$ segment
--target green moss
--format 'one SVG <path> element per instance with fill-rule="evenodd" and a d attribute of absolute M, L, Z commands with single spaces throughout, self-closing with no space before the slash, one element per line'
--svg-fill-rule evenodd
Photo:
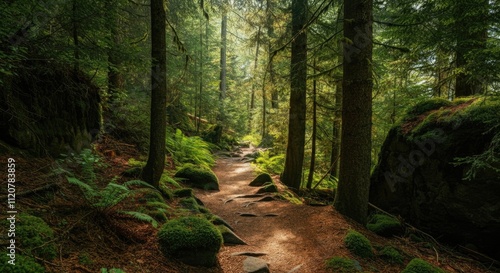
<path fill-rule="evenodd" d="M 161 176 L 160 181 L 160 185 L 163 185 L 170 188 L 179 189 L 183 187 L 173 178 L 168 175 L 168 174 L 165 173 Z"/>
<path fill-rule="evenodd" d="M 391 236 L 399 233 L 402 231 L 402 227 L 400 222 L 397 219 L 387 215 L 383 214 L 375 214 L 370 220 L 367 225 L 367 228 L 373 232 L 379 235 L 386 236 Z"/>
<path fill-rule="evenodd" d="M 182 178 L 186 180 L 190 184 L 194 187 L 203 189 L 208 190 L 219 190 L 219 182 L 215 174 L 208 168 L 200 166 L 196 166 L 192 164 L 186 164 L 181 169 L 177 171 L 174 177 L 178 178 Z"/>
<path fill-rule="evenodd" d="M 273 182 L 267 182 L 256 192 L 259 193 L 273 193 L 278 192 L 278 188 L 277 187 Z"/>
<path fill-rule="evenodd" d="M 327 260 L 326 265 L 328 272 L 337 273 L 352 273 L 361 272 L 362 270 L 361 265 L 360 267 L 359 262 L 347 258 L 339 257 L 332 257 L 331 259 Z"/>
<path fill-rule="evenodd" d="M 397 249 L 391 246 L 386 246 L 379 252 L 381 257 L 391 263 L 402 264 L 403 262 L 404 257 L 403 256 Z"/>
<path fill-rule="evenodd" d="M 293 204 L 297 204 L 298 205 L 303 204 L 303 203 L 296 194 L 295 194 L 289 190 L 285 190 L 275 195 L 278 197 L 284 200 L 286 200 Z"/>
<path fill-rule="evenodd" d="M 414 258 L 416 259 L 411 260 L 406 267 L 402 272 L 403 273 L 445 273 L 445 271 L 439 268 L 434 266 L 423 260 L 418 258 Z"/>
<path fill-rule="evenodd" d="M 8 263 L 10 259 L 6 252 L 0 252 L 0 272 L 19 273 L 42 273 L 46 272 L 44 267 L 36 262 L 33 258 L 18 254 L 15 255 L 15 262 L 14 260 L 15 265 L 13 265 Z"/>
<path fill-rule="evenodd" d="M 408 110 L 406 115 L 403 119 L 403 121 L 408 121 L 413 119 L 429 111 L 438 109 L 442 107 L 446 107 L 454 104 L 448 100 L 440 98 L 433 98 L 435 99 L 431 99 L 420 102 L 415 105 Z"/>
<path fill-rule="evenodd" d="M 19 246 L 25 251 L 30 254 L 47 260 L 51 260 L 56 257 L 56 249 L 55 244 L 51 242 L 54 238 L 54 233 L 44 220 L 38 217 L 26 214 L 18 214 L 18 221 L 16 224 L 16 238 L 19 238 Z"/>
<path fill-rule="evenodd" d="M 173 195 L 176 197 L 182 198 L 185 197 L 192 197 L 194 196 L 192 188 L 181 188 L 183 189 L 178 189 L 173 192 Z"/>
<path fill-rule="evenodd" d="M 169 221 L 163 225 L 158 233 L 158 241 L 162 252 L 165 256 L 178 259 L 190 265 L 213 266 L 216 264 L 217 256 L 216 256 L 222 245 L 223 241 L 222 235 L 218 229 L 206 219 L 202 217 L 190 216 Z"/>
<path fill-rule="evenodd" d="M 363 258 L 373 257 L 373 252 L 372 247 L 370 242 L 365 236 L 358 232 L 353 230 L 350 230 L 346 236 L 344 240 L 344 242 L 347 248 L 354 254 L 359 256 Z"/>
<path fill-rule="evenodd" d="M 271 177 L 268 173 L 261 173 L 263 174 L 259 174 L 254 180 L 253 179 L 249 185 L 250 186 L 257 186 L 255 187 L 263 186 L 264 184 L 269 182 L 272 183 L 273 181 Z"/>

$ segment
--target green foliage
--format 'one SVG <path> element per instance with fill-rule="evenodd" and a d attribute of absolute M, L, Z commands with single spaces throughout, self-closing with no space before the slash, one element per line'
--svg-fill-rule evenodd
<path fill-rule="evenodd" d="M 82 180 L 90 184 L 95 183 L 96 178 L 96 174 L 95 172 L 96 168 L 100 168 L 105 167 L 105 165 L 100 157 L 92 152 L 92 150 L 88 149 L 84 149 L 80 154 L 70 153 L 69 155 L 65 154 L 60 155 L 64 157 L 58 160 L 58 163 L 67 165 L 71 169 L 79 169 L 77 175 Z M 55 171 L 61 173 L 71 173 L 74 177 L 75 173 L 67 171 L 67 169 L 60 168 Z"/>
<path fill-rule="evenodd" d="M 121 269 L 113 268 L 108 270 L 107 268 L 101 268 L 101 273 L 127 273 Z"/>
<path fill-rule="evenodd" d="M 285 155 L 283 154 L 272 156 L 270 152 L 268 151 L 264 151 L 260 153 L 258 158 L 256 159 L 256 163 L 257 167 L 261 172 L 265 172 L 273 174 L 279 174 L 283 172 L 284 165 L 285 159 Z"/>
<path fill-rule="evenodd" d="M 353 273 L 360 272 L 362 271 L 361 267 L 357 261 L 346 258 L 340 257 L 332 257 L 326 261 L 326 267 L 328 271 L 328 272 L 337 273 Z"/>
<path fill-rule="evenodd" d="M 54 232 L 42 218 L 23 213 L 18 215 L 18 219 L 16 231 L 16 237 L 19 238 L 21 248 L 31 255 L 39 257 L 48 260 L 53 260 L 56 256 L 56 247 L 53 242 L 54 238 Z"/>
<path fill-rule="evenodd" d="M 19 273 L 45 273 L 46 271 L 44 267 L 36 262 L 33 258 L 18 254 L 15 255 L 15 265 L 9 264 L 8 262 L 10 259 L 6 252 L 0 252 L 0 272 Z"/>
<path fill-rule="evenodd" d="M 372 247 L 370 242 L 365 236 L 358 232 L 354 230 L 350 230 L 346 236 L 344 240 L 344 242 L 347 248 L 354 254 L 359 256 L 363 258 L 366 258 L 373 257 L 373 252 Z"/>
<path fill-rule="evenodd" d="M 398 233 L 402 231 L 402 226 L 398 219 L 384 214 L 376 214 L 371 217 L 372 218 L 368 221 L 367 228 L 373 232 L 379 235 L 386 236 L 391 236 Z"/>
<path fill-rule="evenodd" d="M 282 199 L 289 201 L 290 203 L 299 205 L 303 203 L 296 194 L 291 191 L 288 189 L 278 193 L 276 196 Z"/>
<path fill-rule="evenodd" d="M 164 173 L 161 178 L 160 181 L 160 185 L 169 186 L 174 188 L 175 189 L 179 189 L 183 187 L 173 178 L 168 175 L 169 174 Z"/>
<path fill-rule="evenodd" d="M 399 264 L 403 264 L 403 260 L 404 258 L 402 254 L 395 248 L 391 246 L 387 246 L 380 250 L 380 255 L 383 259 L 387 260 L 392 263 Z"/>
<path fill-rule="evenodd" d="M 166 142 L 166 148 L 168 152 L 172 157 L 176 165 L 180 166 L 184 164 L 191 163 L 197 165 L 209 167 L 213 165 L 215 162 L 214 158 L 210 150 L 211 149 L 211 145 L 203 140 L 199 137 L 188 137 L 183 134 L 181 130 L 177 129 L 174 134 L 173 132 L 167 133 Z"/>
<path fill-rule="evenodd" d="M 207 167 L 201 166 L 196 166 L 192 164 L 185 164 L 182 168 L 178 170 L 174 176 L 176 178 L 180 178 L 185 179 L 185 181 L 194 187 L 203 189 L 208 190 L 219 190 L 219 183 L 218 179 L 214 173 Z"/>
<path fill-rule="evenodd" d="M 137 193 L 137 191 L 130 188 L 132 186 L 139 186 L 146 187 L 152 190 L 156 190 L 154 187 L 144 181 L 136 180 L 127 181 L 122 186 L 113 182 L 108 183 L 104 189 L 99 189 L 96 185 L 92 186 L 79 180 L 79 179 L 72 177 L 67 177 L 69 183 L 73 184 L 78 186 L 82 192 L 85 200 L 89 206 L 97 212 L 107 214 L 114 212 L 114 207 L 127 198 Z M 157 221 L 150 216 L 143 213 L 132 211 L 120 211 L 117 213 L 127 214 L 133 216 L 139 220 L 149 222 L 155 227 L 158 225 Z"/>
<path fill-rule="evenodd" d="M 178 189 L 173 192 L 173 195 L 176 197 L 181 197 L 179 198 L 186 197 L 194 197 L 193 190 L 192 188 L 181 188 L 183 189 Z"/>
<path fill-rule="evenodd" d="M 166 256 L 180 259 L 188 264 L 210 266 L 215 265 L 217 257 L 216 256 L 222 245 L 223 239 L 219 230 L 204 217 L 189 216 L 169 221 L 161 227 L 158 233 L 158 240 L 162 253 Z"/>
<path fill-rule="evenodd" d="M 418 258 L 414 258 L 414 259 L 410 261 L 406 267 L 402 272 L 403 273 L 445 273 L 445 271 L 432 265 L 427 262 L 423 260 Z"/>
<path fill-rule="evenodd" d="M 261 140 L 261 135 L 251 134 L 247 135 L 245 135 L 242 139 L 242 141 L 246 142 L 250 142 L 250 143 L 252 146 L 256 147 L 260 144 Z"/>

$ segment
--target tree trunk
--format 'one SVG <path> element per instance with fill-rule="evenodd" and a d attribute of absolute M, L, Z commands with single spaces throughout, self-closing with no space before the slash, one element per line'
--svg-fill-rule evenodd
<path fill-rule="evenodd" d="M 167 90 L 166 79 L 166 17 L 164 0 L 151 0 L 151 27 L 152 59 L 151 82 L 152 86 L 151 103 L 150 143 L 147 163 L 143 171 L 143 180 L 158 188 L 160 179 L 164 169 L 165 161 L 166 114 L 165 112 L 166 106 Z"/>
<path fill-rule="evenodd" d="M 106 17 L 110 38 L 110 45 L 107 53 L 108 57 L 108 105 L 114 104 L 121 91 L 124 87 L 124 79 L 122 73 L 120 72 L 121 62 L 120 58 L 118 55 L 118 47 L 121 43 L 121 38 L 118 30 L 119 22 L 118 12 L 118 8 L 114 5 L 112 0 L 106 0 L 106 10 L 108 10 L 108 16 Z"/>
<path fill-rule="evenodd" d="M 304 28 L 307 20 L 307 0 L 292 0 L 292 35 L 294 38 L 291 45 L 291 81 L 290 102 L 288 132 L 288 139 L 284 170 L 280 178 L 287 186 L 296 191 L 300 190 L 304 155 L 305 134 L 306 104 L 307 62 L 307 36 Z"/>
<path fill-rule="evenodd" d="M 221 38 L 220 61 L 220 83 L 219 90 L 220 88 L 219 101 L 220 105 L 218 118 L 219 122 L 223 120 L 224 112 L 224 101 L 226 97 L 226 92 L 227 86 L 226 82 L 227 68 L 226 54 L 227 46 L 227 14 L 225 11 L 222 17 L 221 28 Z"/>
<path fill-rule="evenodd" d="M 483 93 L 484 85 L 481 80 L 481 76 L 475 73 L 479 72 L 471 67 L 480 65 L 481 61 L 474 58 L 477 51 L 484 50 L 486 47 L 488 24 L 483 22 L 484 18 L 488 18 L 489 6 L 488 0 L 471 1 L 463 0 L 457 0 L 455 3 L 455 27 L 457 43 L 456 48 L 456 66 L 458 70 L 455 86 L 455 97 L 461 97 L 474 95 Z"/>
<path fill-rule="evenodd" d="M 311 189 L 314 177 L 315 166 L 316 148 L 317 123 L 317 105 L 316 101 L 317 91 L 317 82 L 315 78 L 313 81 L 313 116 L 312 133 L 311 140 L 312 138 L 311 149 L 311 158 L 309 171 L 307 184 L 306 188 Z M 314 63 L 314 67 L 316 67 L 316 60 Z"/>
<path fill-rule="evenodd" d="M 344 44 L 343 79 L 342 122 L 342 135 L 339 183 L 334 205 L 339 212 L 363 224 L 366 222 L 368 203 L 370 178 L 371 156 L 372 98 L 372 90 L 373 86 L 372 73 L 372 0 L 354 0 L 344 2 L 344 35 L 347 41 L 353 42 Z"/>
<path fill-rule="evenodd" d="M 73 0 L 72 3 L 72 34 L 74 50 L 73 49 L 74 60 L 74 64 L 73 69 L 76 76 L 78 74 L 77 73 L 79 69 L 80 56 L 78 30 L 79 32 L 79 18 L 77 18 L 78 11 L 77 4 L 77 0 Z"/>
<path fill-rule="evenodd" d="M 338 178 L 339 172 L 340 153 L 341 137 L 342 111 L 342 83 L 343 83 L 342 79 L 337 79 L 335 83 L 335 106 L 333 122 L 333 130 L 332 134 L 333 138 L 332 143 L 332 150 L 330 160 L 331 167 L 330 176 Z M 338 65 L 343 62 L 343 44 L 339 40 L 338 45 L 339 43 Z"/>
<path fill-rule="evenodd" d="M 267 0 L 266 9 L 266 16 L 267 18 L 266 23 L 267 27 L 268 45 L 268 68 L 270 80 L 271 92 L 270 90 L 271 100 L 271 109 L 278 109 L 279 105 L 278 103 L 279 95 L 277 89 L 275 88 L 276 74 L 272 57 L 273 51 L 273 47 L 272 49 L 273 44 L 274 32 L 274 19 L 272 11 L 272 0 Z"/>

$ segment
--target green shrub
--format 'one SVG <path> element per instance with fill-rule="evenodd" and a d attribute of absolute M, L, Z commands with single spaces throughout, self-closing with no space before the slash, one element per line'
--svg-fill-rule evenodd
<path fill-rule="evenodd" d="M 203 140 L 199 137 L 188 137 L 183 134 L 181 130 L 177 129 L 175 133 L 171 132 L 167 133 L 166 142 L 166 148 L 168 152 L 172 157 L 176 165 L 181 165 L 189 163 L 202 166 L 209 167 L 214 165 L 215 161 L 214 157 L 210 151 L 211 145 Z"/>
<path fill-rule="evenodd" d="M 401 224 L 399 220 L 393 217 L 383 214 L 375 214 L 370 220 L 367 225 L 368 229 L 377 234 L 383 236 L 390 236 L 401 233 L 402 229 Z"/>
<path fill-rule="evenodd" d="M 175 173 L 174 177 L 179 178 L 183 178 L 187 182 L 194 187 L 203 189 L 208 190 L 219 190 L 219 182 L 216 176 L 209 168 L 200 166 L 196 166 L 192 164 L 186 164 L 180 169 Z"/>
<path fill-rule="evenodd" d="M 163 225 L 158 233 L 158 238 L 160 249 L 165 256 L 178 259 L 185 263 L 192 265 L 213 266 L 216 264 L 217 256 L 216 256 L 222 245 L 223 241 L 222 235 L 218 229 L 206 219 L 202 217 L 190 216 L 172 220 Z"/>
<path fill-rule="evenodd" d="M 23 213 L 18 215 L 18 219 L 16 231 L 16 237 L 20 243 L 19 246 L 24 250 L 32 255 L 48 260 L 51 260 L 56 257 L 56 248 L 55 244 L 51 242 L 54 238 L 54 233 L 44 220 L 38 217 Z"/>
<path fill-rule="evenodd" d="M 364 258 L 373 257 L 373 252 L 372 247 L 370 242 L 365 236 L 358 232 L 353 230 L 350 230 L 346 236 L 344 240 L 344 242 L 347 248 L 354 254 Z"/>
<path fill-rule="evenodd" d="M 391 246 L 386 246 L 379 252 L 381 257 L 386 260 L 387 260 L 392 263 L 401 264 L 403 263 L 403 255 L 395 248 Z"/>
<path fill-rule="evenodd" d="M 347 258 L 339 257 L 332 257 L 331 259 L 327 260 L 326 265 L 328 272 L 337 273 L 354 273 L 362 271 L 362 269 L 358 262 Z"/>
<path fill-rule="evenodd" d="M 403 273 L 445 273 L 445 271 L 439 268 L 434 266 L 423 260 L 418 258 L 414 258 L 414 259 L 410 261 L 406 267 L 402 272 Z"/>
<path fill-rule="evenodd" d="M 0 272 L 19 273 L 44 273 L 46 272 L 44 267 L 36 262 L 33 258 L 18 254 L 15 255 L 15 264 L 13 265 L 8 263 L 10 259 L 6 252 L 0 252 Z"/>

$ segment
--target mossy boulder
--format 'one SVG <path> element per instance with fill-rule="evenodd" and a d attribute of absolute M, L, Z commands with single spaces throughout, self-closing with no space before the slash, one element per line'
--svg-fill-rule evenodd
<path fill-rule="evenodd" d="M 380 258 L 381 257 L 391 263 L 400 264 L 404 263 L 403 262 L 403 258 L 404 259 L 403 255 L 395 248 L 391 246 L 387 246 L 383 248 L 379 251 Z"/>
<path fill-rule="evenodd" d="M 86 148 L 90 148 L 90 144 L 100 131 L 101 127 L 101 110 L 99 89 L 92 81 L 89 76 L 80 71 L 76 72 L 68 66 L 55 62 L 30 60 L 25 62 L 19 63 L 12 75 L 0 80 L 4 83 L 0 87 L 0 109 L 7 109 L 0 112 L 0 139 L 13 146 L 28 150 L 37 155 L 45 155 L 60 156 L 60 154 L 79 153 Z"/>
<path fill-rule="evenodd" d="M 15 259 L 13 262 L 14 264 L 8 263 L 11 259 L 8 254 L 4 252 L 0 252 L 0 272 L 19 273 L 45 273 L 46 271 L 44 267 L 36 262 L 33 258 L 18 254 L 15 255 Z"/>
<path fill-rule="evenodd" d="M 372 246 L 370 242 L 365 236 L 358 232 L 354 230 L 350 230 L 344 239 L 344 242 L 347 248 L 354 254 L 363 258 L 366 258 L 373 257 L 374 253 L 373 252 Z"/>
<path fill-rule="evenodd" d="M 347 258 L 339 257 L 332 257 L 326 261 L 326 267 L 328 272 L 337 273 L 355 273 L 363 271 L 358 261 L 352 260 Z"/>
<path fill-rule="evenodd" d="M 479 251 L 500 259 L 497 243 L 500 239 L 500 200 L 498 196 L 500 189 L 500 110 L 500 101 L 492 98 L 484 99 L 474 99 L 468 98 L 452 102 L 440 100 L 423 102 L 410 109 L 401 122 L 390 130 L 379 154 L 379 160 L 372 174 L 370 189 L 370 202 L 378 207 L 395 215 L 400 215 L 407 222 L 433 235 L 439 236 L 443 242 L 454 245 L 474 244 Z"/>
<path fill-rule="evenodd" d="M 383 214 L 374 214 L 370 219 L 366 227 L 373 232 L 379 235 L 387 237 L 402 233 L 403 229 L 401 224 L 399 220 L 393 217 Z"/>
<path fill-rule="evenodd" d="M 184 208 L 189 210 L 195 213 L 209 213 L 209 211 L 200 200 L 193 196 L 194 197 L 189 197 L 183 198 L 179 201 L 179 205 Z"/>
<path fill-rule="evenodd" d="M 259 193 L 274 193 L 278 192 L 278 189 L 276 185 L 272 182 L 267 182 L 256 192 Z"/>
<path fill-rule="evenodd" d="M 193 187 L 199 188 L 207 190 L 219 190 L 219 183 L 218 179 L 214 173 L 208 168 L 191 164 L 186 164 L 180 169 L 176 173 L 173 177 L 184 179 L 185 183 L 189 184 Z"/>
<path fill-rule="evenodd" d="M 172 220 L 164 224 L 158 232 L 158 241 L 162 252 L 165 256 L 177 259 L 189 265 L 211 267 L 216 265 L 217 258 L 217 254 L 221 247 L 223 242 L 222 236 L 219 230 L 204 217 L 190 216 Z"/>
<path fill-rule="evenodd" d="M 191 188 L 181 188 L 183 189 L 178 189 L 173 191 L 173 196 L 181 198 L 188 197 L 194 197 L 193 189 Z"/>
<path fill-rule="evenodd" d="M 403 273 L 445 273 L 446 271 L 434 266 L 427 262 L 421 259 L 417 258 L 414 258 L 416 259 L 411 260 L 406 267 L 402 272 Z"/>
<path fill-rule="evenodd" d="M 264 173 L 260 174 L 254 179 L 250 182 L 249 186 L 258 187 L 262 186 L 266 183 L 273 183 L 273 179 L 271 177 L 268 173 Z"/>

